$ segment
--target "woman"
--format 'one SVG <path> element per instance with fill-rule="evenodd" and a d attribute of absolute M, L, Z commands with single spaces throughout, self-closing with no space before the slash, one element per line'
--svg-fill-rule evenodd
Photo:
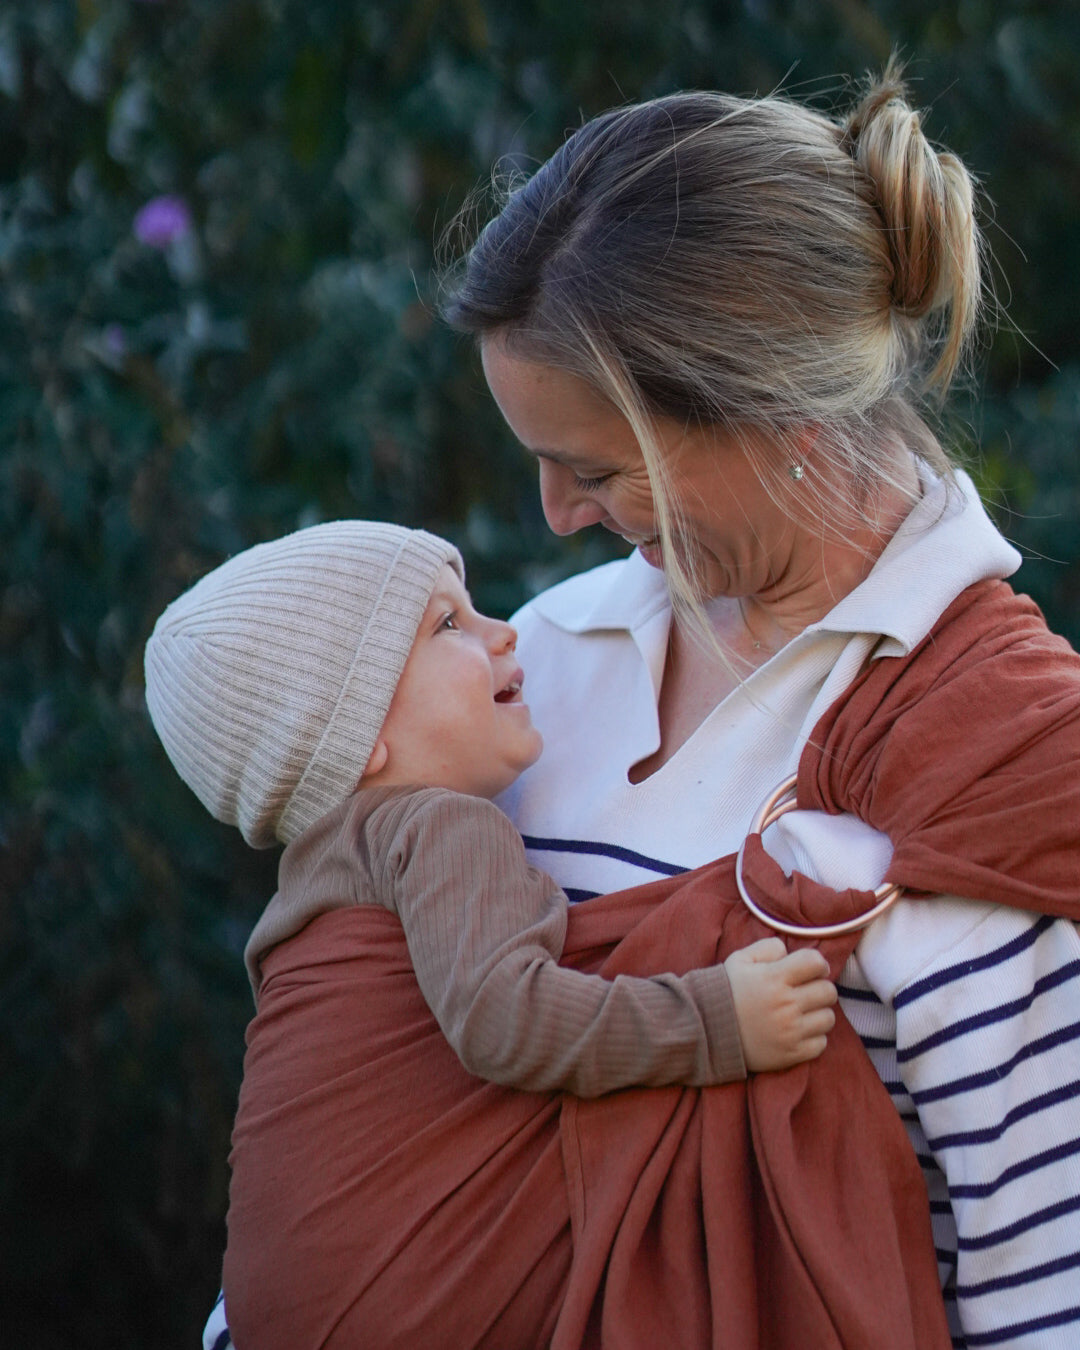
<path fill-rule="evenodd" d="M 1013 573 L 1020 559 L 986 519 L 967 477 L 952 469 L 918 410 L 926 395 L 943 395 L 969 346 L 980 304 L 980 246 L 967 171 L 928 144 L 893 70 L 840 122 L 776 98 L 755 102 L 691 93 L 613 112 L 584 126 L 509 200 L 472 249 L 447 307 L 452 324 L 479 336 L 487 381 L 512 431 L 537 459 L 545 517 L 558 534 L 599 523 L 636 545 L 632 558 L 564 582 L 515 617 L 544 755 L 504 802 L 536 859 L 581 899 L 738 849 L 750 808 L 793 771 L 812 729 L 870 659 L 908 654 L 967 586 Z M 871 926 L 841 975 L 841 1003 L 893 1098 L 924 1169 L 954 1344 L 1067 1345 L 1080 1335 L 1077 986 L 1080 946 L 1072 923 L 945 896 L 932 906 L 905 900 Z M 890 850 L 853 820 L 798 814 L 783 821 L 770 848 L 784 861 L 839 885 L 878 882 Z"/>
<path fill-rule="evenodd" d="M 479 336 L 485 373 L 507 423 L 538 461 L 544 512 L 557 533 L 599 523 L 629 539 L 635 553 L 538 596 L 515 620 L 545 754 L 505 800 L 535 859 L 575 897 L 567 956 L 604 971 L 707 961 L 728 925 L 755 923 L 737 902 L 733 859 L 680 876 L 740 847 L 756 804 L 798 767 L 800 806 L 764 837 L 780 863 L 840 888 L 875 886 L 883 873 L 941 898 L 900 901 L 868 927 L 842 972 L 842 1004 L 864 1047 L 842 1022 L 814 1074 L 754 1080 L 747 1115 L 728 1091 L 652 1090 L 585 1103 L 516 1094 L 457 1078 L 417 996 L 399 1016 L 387 1001 L 405 965 L 391 932 L 375 931 L 345 980 L 319 955 L 319 918 L 281 961 L 282 1017 L 292 1015 L 315 969 L 321 998 L 340 997 L 344 1048 L 383 1036 L 380 1057 L 344 1062 L 340 1083 L 274 1100 L 273 1111 L 297 1111 L 297 1149 L 311 1146 L 311 1110 L 334 1111 L 336 1181 L 315 1197 L 285 1168 L 246 1194 L 271 1208 L 290 1190 L 287 1234 L 247 1219 L 324 1321 L 327 1344 L 342 1325 L 340 1278 L 327 1276 L 326 1228 L 345 1233 L 333 1259 L 354 1278 L 347 1315 L 366 1307 L 368 1341 L 458 1345 L 943 1345 L 1067 1346 L 1077 1336 L 1080 1206 L 1075 1119 L 1080 1073 L 1074 1003 L 1080 956 L 1076 917 L 1080 663 L 1000 581 L 1019 565 L 917 411 L 924 395 L 943 394 L 968 349 L 979 307 L 979 244 L 964 167 L 930 147 L 891 72 L 840 122 L 784 101 L 688 94 L 620 110 L 589 123 L 509 199 L 470 252 L 447 307 L 451 323 Z M 821 894 L 860 909 L 863 897 L 804 884 L 750 849 L 738 883 L 774 909 L 813 915 Z M 872 1338 L 843 1330 L 834 1313 L 863 1287 L 896 1299 Z M 813 1264 L 833 1244 L 866 1260 L 838 1270 Z M 873 1284 L 885 1250 L 904 1268 L 895 1288 Z M 360 1248 L 341 1217 L 345 1189 L 364 1230 Z M 733 1137 L 759 1170 L 729 1165 Z M 730 1213 L 773 1220 L 748 1235 Z M 851 1176 L 873 1174 L 869 1205 Z"/>

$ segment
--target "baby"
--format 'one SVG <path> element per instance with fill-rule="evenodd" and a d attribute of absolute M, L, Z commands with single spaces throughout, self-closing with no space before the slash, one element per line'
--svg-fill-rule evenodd
<path fill-rule="evenodd" d="M 248 550 L 211 572 L 164 611 L 146 647 L 147 702 L 156 729 L 177 771 L 217 819 L 235 825 L 255 848 L 284 843 L 278 890 L 256 925 L 244 953 L 257 1001 L 262 957 L 323 912 L 360 905 L 379 905 L 399 916 L 420 988 L 449 1043 L 472 1074 L 517 1088 L 592 1096 L 634 1085 L 711 1085 L 814 1058 L 823 1051 L 836 997 L 823 956 L 809 948 L 788 955 L 777 937 L 758 942 L 711 968 L 647 978 L 605 978 L 560 967 L 569 902 L 556 883 L 527 863 L 520 837 L 492 799 L 539 757 L 543 745 L 526 706 L 511 625 L 479 614 L 470 603 L 458 550 L 430 533 L 376 522 L 344 521 L 315 526 Z"/>

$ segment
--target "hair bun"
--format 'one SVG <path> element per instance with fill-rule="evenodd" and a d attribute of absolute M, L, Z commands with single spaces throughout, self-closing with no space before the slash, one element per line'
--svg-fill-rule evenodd
<path fill-rule="evenodd" d="M 933 315 L 939 323 L 940 337 L 937 362 L 927 378 L 930 385 L 948 385 L 974 327 L 980 292 L 980 239 L 974 216 L 973 182 L 959 159 L 950 153 L 938 153 L 924 136 L 919 113 L 911 107 L 898 63 L 891 60 L 883 76 L 871 83 L 843 127 L 842 142 L 872 184 L 876 205 L 885 225 L 885 238 L 892 266 L 892 305 L 903 315 L 915 321 Z"/>

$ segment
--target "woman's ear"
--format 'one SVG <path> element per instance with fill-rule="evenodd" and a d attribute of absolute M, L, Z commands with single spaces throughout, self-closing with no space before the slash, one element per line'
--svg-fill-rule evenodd
<path fill-rule="evenodd" d="M 373 748 L 367 764 L 360 780 L 360 784 L 364 785 L 383 770 L 388 762 L 389 752 L 387 742 L 380 737 L 376 742 Z"/>

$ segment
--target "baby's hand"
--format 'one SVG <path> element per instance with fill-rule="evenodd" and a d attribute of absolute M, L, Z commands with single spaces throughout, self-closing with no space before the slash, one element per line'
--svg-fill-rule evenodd
<path fill-rule="evenodd" d="M 828 964 L 818 951 L 808 948 L 788 954 L 781 938 L 771 937 L 734 952 L 724 962 L 732 990 L 747 1071 L 758 1072 L 782 1069 L 819 1056 L 825 1048 L 827 1034 L 835 1024 L 836 986 L 827 978 Z"/>

